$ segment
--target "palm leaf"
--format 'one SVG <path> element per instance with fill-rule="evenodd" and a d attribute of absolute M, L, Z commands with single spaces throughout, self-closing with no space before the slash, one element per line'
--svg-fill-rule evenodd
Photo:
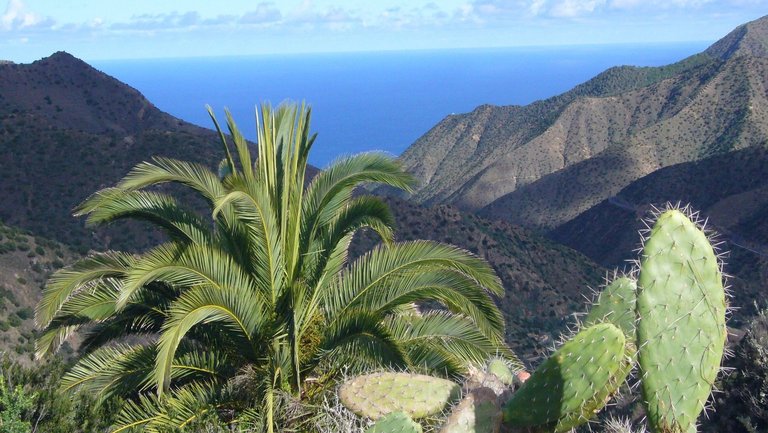
<path fill-rule="evenodd" d="M 256 291 L 255 283 L 250 277 L 238 264 L 235 260 L 223 251 L 211 245 L 191 245 L 181 247 L 177 244 L 164 244 L 146 253 L 136 262 L 131 270 L 125 277 L 125 284 L 117 300 L 118 309 L 124 308 L 127 303 L 132 300 L 143 287 L 152 282 L 160 282 L 179 287 L 189 287 L 202 285 L 214 287 L 221 291 L 231 287 L 240 287 L 251 290 Z"/>
<path fill-rule="evenodd" d="M 164 229 L 173 239 L 183 242 L 209 243 L 211 236 L 208 226 L 196 215 L 180 207 L 174 198 L 166 194 L 155 192 L 128 190 L 116 188 L 106 188 L 94 194 L 90 197 L 77 208 L 76 216 L 88 214 L 87 223 L 93 225 L 108 223 L 116 220 L 128 218 L 148 221 Z"/>
<path fill-rule="evenodd" d="M 154 163 L 144 162 L 138 164 L 118 183 L 117 188 L 129 190 L 141 189 L 148 186 L 171 182 L 183 184 L 191 188 L 202 195 L 208 202 L 213 203 L 224 191 L 218 176 L 206 167 L 199 164 L 162 157 L 153 157 Z"/>
<path fill-rule="evenodd" d="M 190 329 L 197 325 L 218 322 L 230 329 L 230 334 L 236 341 L 239 351 L 244 355 L 256 359 L 263 355 L 261 344 L 270 318 L 265 309 L 265 305 L 255 291 L 247 287 L 239 286 L 230 287 L 226 290 L 219 290 L 205 286 L 198 286 L 190 289 L 180 296 L 169 308 L 169 317 L 164 324 L 158 343 L 158 353 L 155 364 L 154 380 L 160 394 L 169 388 L 173 361 L 177 348 Z"/>
<path fill-rule="evenodd" d="M 369 295 L 371 291 L 386 290 L 385 286 L 391 277 L 416 272 L 449 271 L 460 273 L 475 281 L 478 287 L 496 295 L 503 295 L 503 289 L 498 278 L 487 263 L 463 250 L 452 246 L 426 241 L 402 242 L 388 247 L 378 247 L 361 257 L 341 273 L 335 284 L 330 286 L 325 295 L 324 304 L 328 318 L 343 314 L 345 310 L 358 307 Z"/>
<path fill-rule="evenodd" d="M 98 253 L 79 261 L 70 267 L 62 269 L 54 273 L 48 281 L 41 300 L 38 304 L 36 310 L 36 324 L 40 327 L 47 326 L 67 299 L 75 292 L 92 288 L 101 280 L 107 278 L 123 278 L 135 260 L 130 254 L 110 251 L 103 253 Z"/>

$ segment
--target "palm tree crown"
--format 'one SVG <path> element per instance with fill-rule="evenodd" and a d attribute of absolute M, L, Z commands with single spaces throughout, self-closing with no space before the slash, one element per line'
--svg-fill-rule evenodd
<path fill-rule="evenodd" d="M 391 216 L 386 205 L 374 196 L 353 194 L 357 186 L 371 182 L 408 190 L 412 180 L 391 158 L 374 152 L 343 158 L 308 180 L 307 160 L 315 135 L 309 135 L 310 110 L 303 105 L 284 104 L 274 108 L 264 104 L 257 115 L 258 158 L 253 162 L 249 147 L 227 112 L 227 124 L 234 150 L 211 112 L 226 156 L 216 173 L 198 164 L 160 157 L 139 164 L 114 187 L 96 192 L 76 209 L 76 215 L 87 215 L 88 224 L 103 224 L 126 218 L 145 220 L 165 231 L 168 241 L 138 255 L 112 251 L 94 254 L 53 275 L 35 314 L 42 331 L 36 355 L 45 356 L 76 331 L 82 333 L 81 358 L 62 381 L 65 389 L 85 389 L 100 396 L 120 395 L 129 397 L 114 432 L 138 428 L 150 431 L 183 426 L 205 413 L 228 409 L 231 413 L 254 407 L 272 432 L 276 391 L 303 397 L 332 383 L 342 369 L 415 368 L 446 374 L 460 374 L 470 364 L 498 353 L 514 357 L 503 344 L 503 319 L 489 294 L 502 295 L 503 289 L 491 268 L 482 260 L 452 246 L 425 241 L 394 243 Z M 205 218 L 182 206 L 170 194 L 151 187 L 170 182 L 188 187 L 207 202 L 209 211 Z M 355 233 L 364 227 L 378 234 L 383 243 L 354 261 L 348 261 L 348 248 Z"/>

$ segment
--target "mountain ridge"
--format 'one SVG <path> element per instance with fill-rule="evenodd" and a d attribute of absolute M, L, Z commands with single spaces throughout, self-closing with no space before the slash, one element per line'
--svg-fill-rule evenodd
<path fill-rule="evenodd" d="M 449 203 L 468 210 L 481 209 L 510 194 L 547 176 L 592 158 L 610 148 L 647 147 L 633 156 L 641 167 L 632 179 L 664 166 L 694 159 L 765 141 L 768 133 L 767 101 L 763 90 L 766 80 L 766 57 L 760 47 L 768 43 L 767 16 L 736 29 L 704 52 L 663 67 L 618 67 L 609 69 L 566 93 L 525 106 L 481 106 L 468 114 L 448 116 L 403 153 L 401 159 L 406 167 L 424 182 L 412 198 L 417 201 L 431 204 Z M 721 125 L 743 123 L 733 137 L 696 137 L 701 131 L 733 131 Z M 671 157 L 668 144 L 653 141 L 660 137 L 689 153 L 681 158 Z M 516 219 L 515 208 L 497 204 L 503 211 L 491 216 L 508 215 L 517 223 L 530 224 L 525 218 Z M 658 161 L 647 157 L 649 152 L 661 157 Z M 545 221 L 545 226 L 555 225 L 562 221 Z M 700 122 L 693 128 L 691 117 Z M 532 227 L 542 226 L 542 222 L 533 222 Z M 695 118 L 698 113 L 705 115 L 703 119 Z M 680 131 L 665 130 L 680 127 Z"/>

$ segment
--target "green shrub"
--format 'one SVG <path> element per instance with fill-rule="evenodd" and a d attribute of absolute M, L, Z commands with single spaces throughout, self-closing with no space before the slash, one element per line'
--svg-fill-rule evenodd
<path fill-rule="evenodd" d="M 19 327 L 22 323 L 21 319 L 16 313 L 12 313 L 9 317 L 8 319 L 11 327 L 15 328 Z"/>
<path fill-rule="evenodd" d="M 34 315 L 34 311 L 31 307 L 27 307 L 17 311 L 16 313 L 22 320 L 26 320 L 32 318 Z"/>
<path fill-rule="evenodd" d="M 42 246 L 38 245 L 35 249 L 35 251 L 37 254 L 42 256 L 45 255 L 46 251 L 45 250 Z"/>
<path fill-rule="evenodd" d="M 707 423 L 701 431 L 712 432 L 728 431 L 734 433 L 752 433 L 768 431 L 768 310 L 763 310 L 751 323 L 744 337 L 735 349 L 735 356 L 730 361 L 728 366 L 735 369 L 724 381 L 721 386 L 723 392 L 717 395 L 715 402 L 715 410 L 711 422 Z"/>
<path fill-rule="evenodd" d="M 31 428 L 31 423 L 23 419 L 32 408 L 34 400 L 37 396 L 27 394 L 24 390 L 21 385 L 17 385 L 11 390 L 4 377 L 0 377 L 0 404 L 2 408 L 0 411 L 0 433 L 28 433 Z"/>

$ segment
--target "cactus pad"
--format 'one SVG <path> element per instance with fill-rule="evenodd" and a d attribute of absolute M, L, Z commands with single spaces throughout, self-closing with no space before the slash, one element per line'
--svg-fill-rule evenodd
<path fill-rule="evenodd" d="M 506 361 L 500 358 L 493 358 L 488 362 L 487 367 L 487 372 L 494 375 L 505 385 L 509 386 L 513 385 L 515 376 Z"/>
<path fill-rule="evenodd" d="M 358 376 L 347 381 L 339 388 L 339 397 L 343 405 L 358 415 L 375 420 L 394 412 L 403 412 L 416 419 L 436 414 L 443 410 L 450 402 L 459 398 L 461 392 L 458 384 L 445 379 L 415 374 L 385 372 Z"/>
<path fill-rule="evenodd" d="M 719 262 L 705 234 L 679 210 L 669 210 L 660 215 L 644 244 L 640 263 L 639 288 L 637 311 L 639 318 L 637 334 L 639 352 L 638 359 L 649 424 L 655 432 L 695 432 L 696 419 L 704 407 L 720 367 L 726 336 L 725 314 L 726 310 L 725 296 Z"/>
<path fill-rule="evenodd" d="M 500 431 L 502 416 L 496 394 L 494 391 L 488 388 L 478 388 L 467 395 L 454 409 L 439 433 L 497 433 Z"/>
<path fill-rule="evenodd" d="M 504 423 L 513 427 L 533 427 L 538 430 L 564 432 L 587 421 L 606 404 L 608 397 L 615 392 L 626 377 L 628 360 L 625 355 L 626 339 L 623 332 L 610 323 L 603 323 L 583 329 L 542 364 L 512 397 L 504 408 Z"/>
<path fill-rule="evenodd" d="M 412 420 L 408 415 L 402 412 L 393 412 L 380 419 L 371 427 L 366 430 L 366 433 L 422 433 L 422 429 L 421 425 Z"/>
<path fill-rule="evenodd" d="M 634 340 L 636 316 L 635 312 L 637 292 L 637 288 L 636 281 L 626 275 L 615 279 L 603 289 L 587 315 L 583 321 L 585 327 L 600 323 L 611 323 L 623 331 L 628 339 Z"/>

